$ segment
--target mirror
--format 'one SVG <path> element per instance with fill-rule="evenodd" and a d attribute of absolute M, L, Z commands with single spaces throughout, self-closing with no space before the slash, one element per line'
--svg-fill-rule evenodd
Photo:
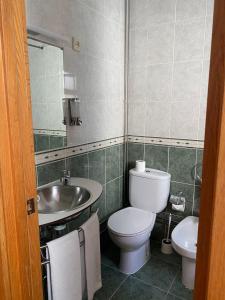
<path fill-rule="evenodd" d="M 28 48 L 30 72 L 31 94 L 33 126 L 34 138 L 35 152 L 45 151 L 65 147 L 67 146 L 66 127 L 63 123 L 63 109 L 64 85 L 63 49 L 57 46 L 31 38 L 28 38 Z"/>

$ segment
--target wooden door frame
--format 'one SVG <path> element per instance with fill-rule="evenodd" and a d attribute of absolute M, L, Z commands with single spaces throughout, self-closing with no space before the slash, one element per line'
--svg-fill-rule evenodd
<path fill-rule="evenodd" d="M 203 163 L 203 178 L 201 196 L 198 241 L 197 260 L 194 300 L 206 299 L 215 300 L 225 299 L 225 276 L 224 272 L 225 268 L 225 0 L 215 0 L 213 28 L 209 82 L 207 110 L 205 138 L 205 145 Z"/>
<path fill-rule="evenodd" d="M 36 197 L 36 182 L 34 156 L 33 134 L 31 116 L 31 106 L 30 95 L 26 29 L 24 0 L 0 0 L 0 92 L 1 96 L 0 103 L 0 139 L 1 143 L 0 150 L 0 275 L 0 297 L 1 299 L 30 300 L 37 300 L 42 299 L 42 288 L 40 258 L 40 244 L 39 237 L 38 216 L 37 212 L 28 216 L 27 211 L 27 200 Z"/>

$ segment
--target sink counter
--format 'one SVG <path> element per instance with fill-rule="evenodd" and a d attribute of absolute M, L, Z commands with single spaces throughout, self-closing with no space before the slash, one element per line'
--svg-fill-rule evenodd
<path fill-rule="evenodd" d="M 80 213 L 84 210 L 89 207 L 96 202 L 101 195 L 102 193 L 102 185 L 96 181 L 84 178 L 72 177 L 70 179 L 70 184 L 68 184 L 73 186 L 73 185 L 82 187 L 86 189 L 90 192 L 90 197 L 88 201 L 82 205 L 70 211 L 65 211 L 53 213 L 39 213 L 39 226 L 44 225 L 45 225 L 59 221 L 73 216 Z M 39 190 L 43 188 L 48 186 L 52 186 L 60 183 L 59 179 L 56 181 L 51 183 L 40 187 L 37 189 Z"/>

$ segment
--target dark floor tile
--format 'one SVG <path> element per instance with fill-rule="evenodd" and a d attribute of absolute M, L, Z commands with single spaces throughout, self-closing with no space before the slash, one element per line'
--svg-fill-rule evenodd
<path fill-rule="evenodd" d="M 110 240 L 109 245 L 105 250 L 101 257 L 102 263 L 103 264 L 112 268 L 113 268 L 118 271 L 120 269 L 118 269 L 120 257 L 120 249 L 114 244 Z"/>
<path fill-rule="evenodd" d="M 178 255 L 174 250 L 172 254 L 163 254 L 161 251 L 161 243 L 160 243 L 156 241 L 152 241 L 151 239 L 151 255 L 158 258 L 159 259 L 166 262 L 179 266 L 181 266 L 181 259 L 182 259 L 180 255 Z"/>
<path fill-rule="evenodd" d="M 98 291 L 96 293 L 94 297 L 94 300 L 106 300 L 110 298 L 113 294 L 119 287 L 123 281 L 127 276 L 111 268 L 104 265 L 102 265 L 102 281 L 103 287 Z"/>
<path fill-rule="evenodd" d="M 148 300 L 152 299 L 157 300 L 163 300 L 166 295 L 166 293 L 157 288 L 148 285 L 132 277 L 129 277 L 121 286 L 117 292 L 115 293 L 111 299 L 116 300 L 144 300 Z"/>
<path fill-rule="evenodd" d="M 170 293 L 176 296 L 180 297 L 184 299 L 191 300 L 192 298 L 193 292 L 190 290 L 185 288 L 183 284 L 182 285 L 181 276 L 181 272 L 179 272 L 176 277 L 169 292 Z"/>
<path fill-rule="evenodd" d="M 169 294 L 168 294 L 165 299 L 166 300 L 184 300 L 184 298 L 182 298 Z"/>
<path fill-rule="evenodd" d="M 149 284 L 159 288 L 167 292 L 176 275 L 179 269 L 179 266 L 166 262 L 161 260 L 156 257 L 152 256 L 148 263 L 143 267 L 135 274 L 133 276 L 143 281 L 147 284 Z"/>

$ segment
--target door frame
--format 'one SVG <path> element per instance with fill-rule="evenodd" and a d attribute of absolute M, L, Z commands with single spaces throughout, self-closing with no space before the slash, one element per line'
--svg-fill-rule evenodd
<path fill-rule="evenodd" d="M 225 278 L 224 274 L 225 266 L 225 0 L 215 0 L 213 26 L 209 81 L 208 94 L 204 152 L 203 163 L 203 169 L 200 210 L 198 241 L 194 299 L 198 300 L 202 299 L 213 300 L 225 299 Z"/>
<path fill-rule="evenodd" d="M 1 96 L 0 103 L 0 138 L 1 142 L 0 151 L 0 265 L 0 273 L 5 275 L 0 277 L 0 299 L 29 300 L 42 300 L 42 289 L 40 249 L 38 218 L 37 209 L 34 214 L 27 215 L 27 200 L 36 198 L 36 183 L 32 126 L 30 93 L 29 72 L 27 49 L 26 22 L 24 0 L 0 0 L 0 92 Z"/>

